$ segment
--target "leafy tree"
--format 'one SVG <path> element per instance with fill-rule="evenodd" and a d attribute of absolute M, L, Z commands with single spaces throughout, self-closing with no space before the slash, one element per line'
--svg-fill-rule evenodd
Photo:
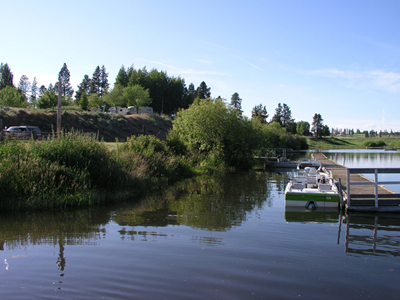
<path fill-rule="evenodd" d="M 320 114 L 315 113 L 314 118 L 313 116 L 313 121 L 311 125 L 312 125 L 311 131 L 312 131 L 315 137 L 320 138 L 321 138 L 322 134 L 323 126 L 323 120 Z"/>
<path fill-rule="evenodd" d="M 296 122 L 292 121 L 291 121 L 286 124 L 286 130 L 288 133 L 295 134 L 297 133 L 297 126 Z"/>
<path fill-rule="evenodd" d="M 6 64 L 2 64 L 1 62 L 0 69 L 0 90 L 1 90 L 8 86 L 14 87 L 13 82 L 13 75 L 7 63 Z"/>
<path fill-rule="evenodd" d="M 80 99 L 80 103 L 79 104 L 83 111 L 84 109 L 84 111 L 88 110 L 89 103 L 88 98 L 88 96 L 84 91 L 81 95 Z"/>
<path fill-rule="evenodd" d="M 99 66 L 97 66 L 93 74 L 91 81 L 90 89 L 89 93 L 90 95 L 94 94 L 98 94 L 100 93 L 101 85 L 101 71 Z"/>
<path fill-rule="evenodd" d="M 254 107 L 251 113 L 251 116 L 252 120 L 257 120 L 262 123 L 264 124 L 267 123 L 267 119 L 269 115 L 268 115 L 267 111 L 266 106 L 262 106 L 262 104 L 259 104 Z"/>
<path fill-rule="evenodd" d="M 115 84 L 113 89 L 108 93 L 104 96 L 104 102 L 106 102 L 109 106 L 114 107 L 127 107 L 128 105 L 128 101 L 124 101 L 126 100 L 122 97 L 123 93 L 123 88 L 121 85 L 117 84 Z"/>
<path fill-rule="evenodd" d="M 297 122 L 296 129 L 296 130 L 298 134 L 306 136 L 310 134 L 310 124 L 308 122 L 304 121 L 299 121 L 301 122 Z"/>
<path fill-rule="evenodd" d="M 211 97 L 211 88 L 208 88 L 205 82 L 203 80 L 200 85 L 197 89 L 196 94 L 197 94 L 197 98 L 202 99 L 206 99 Z"/>
<path fill-rule="evenodd" d="M 280 126 L 284 125 L 282 123 L 282 108 L 281 103 L 278 103 L 278 107 L 275 109 L 275 113 L 271 120 L 271 122 L 275 122 L 279 124 Z"/>
<path fill-rule="evenodd" d="M 40 97 L 38 101 L 38 107 L 42 109 L 55 107 L 58 103 L 58 97 L 55 92 L 56 91 L 50 90 L 46 90 L 43 95 L 43 96 Z"/>
<path fill-rule="evenodd" d="M 259 131 L 257 127 L 253 127 L 252 122 L 242 117 L 239 111 L 229 106 L 221 99 L 214 99 L 200 100 L 195 102 L 186 110 L 181 110 L 174 121 L 172 131 L 170 132 L 169 139 L 177 139 L 189 150 L 195 152 L 202 152 L 208 157 L 207 160 L 214 163 L 214 166 L 234 167 L 240 169 L 244 169 L 249 167 L 255 151 L 260 146 Z"/>
<path fill-rule="evenodd" d="M 31 103 L 35 103 L 37 98 L 38 90 L 36 77 L 34 77 L 31 87 L 31 92 L 30 99 Z"/>
<path fill-rule="evenodd" d="M 70 81 L 70 71 L 69 71 L 67 66 L 65 62 L 59 73 L 59 80 L 61 80 L 61 91 L 62 95 L 72 97 L 74 91 L 69 81 Z M 58 89 L 58 83 L 57 83 L 55 88 Z"/>
<path fill-rule="evenodd" d="M 123 87 L 127 87 L 129 80 L 129 78 L 124 66 L 122 64 L 122 66 L 119 71 L 116 78 L 115 85 L 117 85 L 117 84 Z"/>
<path fill-rule="evenodd" d="M 47 90 L 52 91 L 56 92 L 55 91 L 55 88 L 52 83 L 50 83 L 47 89 Z"/>
<path fill-rule="evenodd" d="M 30 84 L 29 79 L 26 75 L 22 75 L 21 77 L 18 85 L 18 89 L 23 96 L 24 94 L 24 96 L 27 101 L 28 97 L 28 93 L 31 88 L 31 82 Z"/>
<path fill-rule="evenodd" d="M 89 95 L 91 83 L 91 81 L 90 77 L 86 74 L 85 74 L 83 79 L 81 83 L 78 86 L 78 90 L 75 94 L 75 98 L 77 103 L 79 104 L 80 103 L 80 99 L 82 94 L 85 93 L 88 95 Z"/>
<path fill-rule="evenodd" d="M 128 106 L 132 106 L 136 107 L 138 113 L 139 106 L 140 107 L 146 106 L 150 104 L 151 104 L 152 99 L 150 98 L 149 91 L 144 89 L 141 85 L 135 85 L 132 87 L 129 86 L 123 89 L 123 91 L 122 96 L 124 100 L 128 105 Z"/>
<path fill-rule="evenodd" d="M 242 99 L 240 98 L 238 93 L 236 92 L 232 95 L 231 100 L 231 106 L 234 108 L 240 110 L 238 111 L 242 111 L 242 105 L 241 107 L 242 101 Z"/>
<path fill-rule="evenodd" d="M 21 94 L 16 88 L 9 85 L 0 91 L 0 105 L 12 107 L 26 107 L 27 105 L 24 95 Z"/>
<path fill-rule="evenodd" d="M 103 99 L 97 94 L 91 94 L 88 99 L 89 104 L 88 105 L 88 109 L 97 108 L 101 108 L 105 103 Z"/>

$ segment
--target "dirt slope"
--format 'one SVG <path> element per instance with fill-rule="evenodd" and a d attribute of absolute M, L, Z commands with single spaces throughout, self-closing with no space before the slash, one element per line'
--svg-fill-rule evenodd
<path fill-rule="evenodd" d="M 167 116 L 151 115 L 123 115 L 99 113 L 81 112 L 74 110 L 63 109 L 62 116 L 62 127 L 67 131 L 74 129 L 79 131 L 95 133 L 106 141 L 111 142 L 117 139 L 120 141 L 126 141 L 127 137 L 142 135 L 140 134 L 154 135 L 165 141 L 166 136 L 172 125 L 171 121 Z M 0 116 L 3 128 L 12 126 L 25 125 L 38 126 L 42 132 L 50 132 L 54 129 L 56 129 L 57 115 L 55 111 L 46 111 L 17 109 L 0 106 Z"/>

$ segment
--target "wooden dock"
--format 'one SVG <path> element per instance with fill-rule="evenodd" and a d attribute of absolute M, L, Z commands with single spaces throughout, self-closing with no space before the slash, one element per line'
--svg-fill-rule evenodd
<path fill-rule="evenodd" d="M 384 186 L 380 185 L 360 174 L 359 172 L 368 173 L 374 173 L 377 179 L 377 172 L 386 173 L 400 173 L 400 169 L 356 169 L 349 169 L 329 159 L 323 153 L 316 153 L 312 155 L 316 161 L 320 162 L 325 169 L 332 172 L 332 174 L 340 184 L 343 197 L 343 202 L 346 206 L 347 210 L 352 211 L 386 212 L 400 212 L 400 194 L 397 194 Z M 400 184 L 400 182 L 385 182 L 385 184 L 389 184 L 393 183 Z M 350 189 L 346 186 L 350 184 Z M 348 190 L 351 190 L 349 195 Z"/>

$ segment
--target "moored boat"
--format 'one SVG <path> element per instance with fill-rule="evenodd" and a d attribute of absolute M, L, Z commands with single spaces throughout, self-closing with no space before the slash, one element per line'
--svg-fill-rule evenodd
<path fill-rule="evenodd" d="M 297 168 L 298 169 L 304 169 L 308 167 L 313 167 L 318 170 L 322 168 L 322 167 L 321 163 L 318 162 L 310 159 L 308 158 L 302 158 L 298 161 Z"/>
<path fill-rule="evenodd" d="M 332 177 L 328 173 L 314 167 L 307 167 L 303 170 L 297 170 L 297 176 L 293 176 L 291 180 L 287 185 L 285 191 L 285 206 L 297 206 L 304 207 L 307 209 L 313 210 L 319 207 L 339 207 L 340 200 L 339 191 Z"/>

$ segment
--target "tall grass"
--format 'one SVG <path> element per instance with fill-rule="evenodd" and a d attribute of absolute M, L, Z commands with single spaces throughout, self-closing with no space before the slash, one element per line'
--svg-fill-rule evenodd
<path fill-rule="evenodd" d="M 115 201 L 124 196 L 133 196 L 165 187 L 170 183 L 192 174 L 189 166 L 182 160 L 173 156 L 165 143 L 153 137 L 146 137 L 132 138 L 116 151 L 109 151 L 105 144 L 98 141 L 96 137 L 70 132 L 48 141 L 31 141 L 30 143 L 8 139 L 0 143 L 0 208 L 13 210 L 26 209 L 61 209 L 72 206 L 90 205 L 107 201 Z"/>

